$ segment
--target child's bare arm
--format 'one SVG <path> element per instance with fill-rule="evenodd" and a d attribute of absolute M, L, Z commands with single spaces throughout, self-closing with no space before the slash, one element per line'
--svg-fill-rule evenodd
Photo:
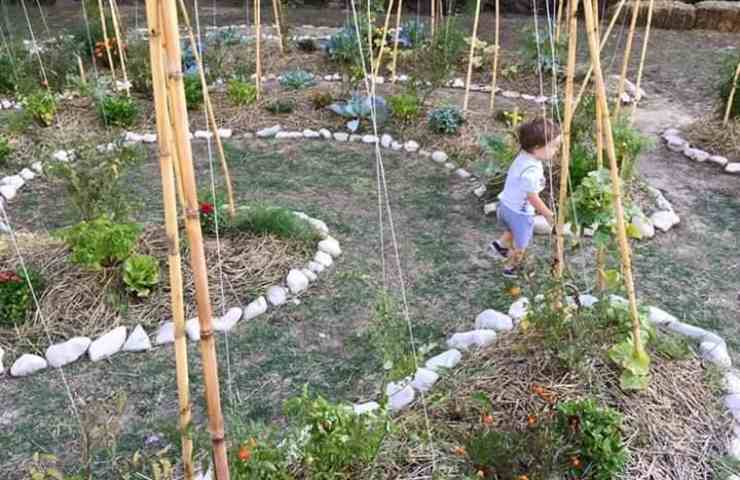
<path fill-rule="evenodd" d="M 539 214 L 545 216 L 549 223 L 552 224 L 554 219 L 553 217 L 553 213 L 540 198 L 537 193 L 530 193 L 527 197 L 529 202 Z"/>

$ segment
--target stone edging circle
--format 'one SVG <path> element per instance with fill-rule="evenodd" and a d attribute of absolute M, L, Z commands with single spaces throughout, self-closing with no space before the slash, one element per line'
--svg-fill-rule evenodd
<path fill-rule="evenodd" d="M 682 138 L 679 131 L 674 128 L 668 128 L 660 136 L 665 142 L 668 149 L 674 152 L 682 153 L 685 157 L 700 163 L 708 162 L 719 166 L 725 173 L 732 174 L 740 174 L 740 162 L 731 162 L 725 157 L 718 155 L 713 155 L 703 150 L 697 148 L 693 148 L 688 141 Z"/>

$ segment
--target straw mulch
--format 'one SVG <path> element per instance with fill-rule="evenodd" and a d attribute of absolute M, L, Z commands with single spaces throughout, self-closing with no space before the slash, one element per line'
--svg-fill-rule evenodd
<path fill-rule="evenodd" d="M 740 161 L 740 118 L 730 121 L 726 127 L 722 127 L 722 120 L 713 116 L 701 118 L 683 129 L 686 139 L 694 146 L 715 155 L 725 156 L 731 162 Z"/>
<path fill-rule="evenodd" d="M 431 397 L 427 396 L 427 404 L 438 469 L 447 469 L 448 478 L 460 478 L 460 474 L 471 469 L 465 458 L 453 453 L 481 421 L 471 397 L 478 392 L 485 392 L 492 402 L 493 430 L 521 431 L 527 428 L 529 415 L 536 415 L 537 419 L 545 418 L 552 410 L 552 404 L 533 391 L 536 385 L 552 396 L 551 402 L 589 397 L 624 414 L 623 437 L 630 453 L 630 460 L 623 479 L 690 480 L 718 478 L 716 461 L 726 453 L 731 418 L 725 412 L 717 395 L 705 380 L 707 374 L 698 359 L 668 361 L 653 353 L 651 368 L 652 377 L 647 391 L 635 394 L 625 394 L 619 387 L 619 375 L 612 366 L 596 359 L 589 364 L 588 375 L 580 375 L 553 367 L 553 360 L 538 346 L 542 341 L 532 334 L 515 333 L 500 338 L 494 347 L 483 351 L 466 362 L 463 367 L 444 378 L 442 392 L 434 391 Z M 402 433 L 389 446 L 389 455 L 382 463 L 388 475 L 383 478 L 410 479 L 431 478 L 432 462 L 429 448 L 411 439 L 414 431 L 424 437 L 426 430 L 422 409 L 418 407 L 401 418 L 399 429 Z"/>
<path fill-rule="evenodd" d="M 20 254 L 28 267 L 40 273 L 46 284 L 40 298 L 40 310 L 30 315 L 26 323 L 15 328 L 0 328 L 0 346 L 10 352 L 43 352 L 49 344 L 47 333 L 53 343 L 77 336 L 95 337 L 119 325 L 133 326 L 140 324 L 149 330 L 164 321 L 172 320 L 171 310 L 166 240 L 163 227 L 147 226 L 141 237 L 137 251 L 141 254 L 152 255 L 160 259 L 160 284 L 147 299 L 138 299 L 126 293 L 121 278 L 120 267 L 112 267 L 99 272 L 93 272 L 71 262 L 69 249 L 59 241 L 43 236 L 24 236 L 19 242 Z M 220 253 L 215 239 L 206 238 L 205 244 L 211 299 L 215 316 L 230 307 L 244 305 L 259 295 L 269 286 L 280 282 L 290 268 L 307 262 L 310 253 L 304 244 L 268 236 L 237 234 L 221 238 Z M 184 246 L 182 252 L 186 319 L 196 316 L 194 283 L 189 267 L 189 251 Z M 20 268 L 19 257 L 10 244 L 0 245 L 0 271 Z"/>

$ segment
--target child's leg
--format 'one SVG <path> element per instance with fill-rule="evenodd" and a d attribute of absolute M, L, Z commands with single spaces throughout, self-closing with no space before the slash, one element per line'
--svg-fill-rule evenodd
<path fill-rule="evenodd" d="M 506 248 L 511 249 L 513 246 L 513 235 L 511 231 L 510 230 L 506 230 L 504 234 L 498 239 L 500 245 Z"/>

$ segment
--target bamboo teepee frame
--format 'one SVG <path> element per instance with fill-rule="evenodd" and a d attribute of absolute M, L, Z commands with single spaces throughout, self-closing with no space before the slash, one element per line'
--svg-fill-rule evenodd
<path fill-rule="evenodd" d="M 568 23 L 569 27 L 568 36 L 568 55 L 566 71 L 564 118 L 562 136 L 562 148 L 561 163 L 560 184 L 556 234 L 556 253 L 555 274 L 558 279 L 562 278 L 564 267 L 564 236 L 563 228 L 565 221 L 569 174 L 571 143 L 571 127 L 573 116 L 574 77 L 576 63 L 578 22 L 576 16 L 579 0 L 569 0 Z"/>
<path fill-rule="evenodd" d="M 116 80 L 116 73 L 112 55 L 109 43 L 109 38 L 107 28 L 107 24 L 103 0 L 98 0 L 98 5 L 104 44 L 109 64 L 109 67 L 111 71 L 111 75 L 114 81 Z"/>
<path fill-rule="evenodd" d="M 192 457 L 193 445 L 190 430 L 192 416 L 190 403 L 189 380 L 185 328 L 183 290 L 177 209 L 173 158 L 175 154 L 170 125 L 170 114 L 167 103 L 166 81 L 164 77 L 162 33 L 160 12 L 156 0 L 148 0 L 146 5 L 149 30 L 150 56 L 152 69 L 155 108 L 160 155 L 160 166 L 162 181 L 166 231 L 169 248 L 168 256 L 171 302 L 175 333 L 174 342 L 179 411 L 180 415 L 179 422 L 184 476 L 186 480 L 193 480 L 193 468 Z"/>
<path fill-rule="evenodd" d="M 490 112 L 493 113 L 495 108 L 495 99 L 497 87 L 497 82 L 498 66 L 500 51 L 500 0 L 495 0 L 495 17 L 494 38 L 494 54 L 492 72 L 492 78 L 490 100 Z"/>
<path fill-rule="evenodd" d="M 631 252 L 627 237 L 621 189 L 621 179 L 617 162 L 608 104 L 607 93 L 601 67 L 599 42 L 591 2 L 585 0 L 584 5 L 586 25 L 588 35 L 589 49 L 591 60 L 594 67 L 594 76 L 597 100 L 602 105 L 605 136 L 606 150 L 610 165 L 610 172 L 615 209 L 617 234 L 623 275 L 628 297 L 629 310 L 632 323 L 634 351 L 635 354 L 643 354 L 643 349 L 640 337 L 640 324 L 631 265 Z"/>
<path fill-rule="evenodd" d="M 640 8 L 641 6 L 641 0 L 636 0 L 632 6 L 633 9 L 629 32 L 627 38 L 618 86 L 616 101 L 616 106 L 614 112 L 614 119 L 618 118 L 621 109 L 622 97 L 624 93 L 624 87 L 631 54 L 633 40 Z"/>
<path fill-rule="evenodd" d="M 398 0 L 396 15 L 396 19 L 394 41 L 394 45 L 392 57 L 392 65 L 391 69 L 392 77 L 392 83 L 395 83 L 397 79 L 397 67 L 398 51 L 400 34 L 401 24 L 402 8 L 403 0 Z"/>
<path fill-rule="evenodd" d="M 470 87 L 472 76 L 473 60 L 478 37 L 477 36 L 480 13 L 481 5 L 481 0 L 477 0 L 472 33 L 467 73 L 465 85 L 465 90 L 463 104 L 463 114 L 467 114 L 469 99 Z"/>
<path fill-rule="evenodd" d="M 392 13 L 394 2 L 394 0 L 389 0 L 387 9 L 385 17 L 384 25 L 382 33 L 382 40 L 380 49 L 378 55 L 377 60 L 372 73 L 376 77 L 378 76 L 381 66 L 386 44 L 385 40 L 388 34 L 390 20 Z"/>
<path fill-rule="evenodd" d="M 130 85 L 127 72 L 124 45 L 124 40 L 120 30 L 118 10 L 115 1 L 116 0 L 109 0 L 111 10 L 111 14 L 119 57 L 119 61 L 123 78 L 124 86 L 127 96 L 130 96 Z"/>
<path fill-rule="evenodd" d="M 278 37 L 279 43 L 280 52 L 284 54 L 286 45 L 285 44 L 284 37 L 282 31 L 282 22 L 281 13 L 280 0 L 272 0 L 273 14 L 274 16 L 276 32 Z"/>
<path fill-rule="evenodd" d="M 737 88 L 738 81 L 740 78 L 740 63 L 738 63 L 735 73 L 734 78 L 733 84 L 729 95 L 728 100 L 725 111 L 723 121 L 723 126 L 726 127 L 729 121 L 730 115 L 732 108 L 733 103 Z"/>
<path fill-rule="evenodd" d="M 261 17 L 260 0 L 254 0 L 254 15 L 256 55 L 255 85 L 256 87 L 256 98 L 258 101 L 261 99 L 262 81 L 261 46 Z"/>
<path fill-rule="evenodd" d="M 641 99 L 641 82 L 647 51 L 650 35 L 653 14 L 654 6 L 654 0 L 649 0 L 647 19 L 642 48 L 641 57 L 636 80 L 636 98 L 633 99 L 630 115 L 630 123 L 633 122 L 634 115 L 636 111 L 637 106 Z"/>
<path fill-rule="evenodd" d="M 174 128 L 170 130 L 170 123 L 158 115 L 158 127 L 167 130 L 166 136 L 172 133 L 174 142 L 178 145 L 176 158 L 180 166 L 181 179 L 185 195 L 185 224 L 190 247 L 190 262 L 194 278 L 197 308 L 201 335 L 201 351 L 206 401 L 209 425 L 213 448 L 213 456 L 217 480 L 229 480 L 229 473 L 223 419 L 221 407 L 218 370 L 205 256 L 199 216 L 199 209 L 191 147 L 189 139 L 188 116 L 185 98 L 181 62 L 180 39 L 176 0 L 147 0 L 152 6 L 147 8 L 148 17 L 154 15 L 158 7 L 165 46 L 164 63 L 156 75 L 153 65 L 153 81 L 159 76 L 166 79 L 168 95 L 171 100 L 171 116 Z M 165 205 L 172 210 L 172 193 Z M 166 103 L 159 101 L 160 107 Z M 171 250 L 176 247 L 171 245 Z M 149 18 L 150 23 L 154 20 Z M 163 143 L 165 149 L 167 144 Z"/>

